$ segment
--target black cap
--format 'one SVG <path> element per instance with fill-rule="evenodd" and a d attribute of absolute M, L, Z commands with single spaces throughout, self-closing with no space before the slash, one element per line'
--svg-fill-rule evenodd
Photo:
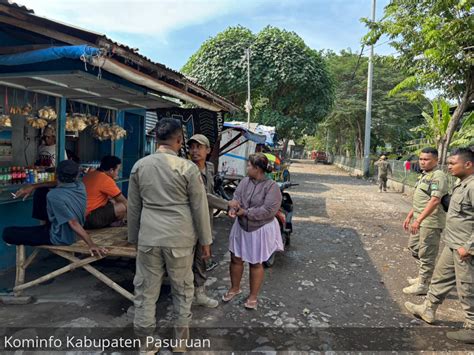
<path fill-rule="evenodd" d="M 57 177 L 58 175 L 58 180 L 62 182 L 74 182 L 79 172 L 79 164 L 78 164 L 72 160 L 64 160 L 59 163 L 56 169 Z"/>

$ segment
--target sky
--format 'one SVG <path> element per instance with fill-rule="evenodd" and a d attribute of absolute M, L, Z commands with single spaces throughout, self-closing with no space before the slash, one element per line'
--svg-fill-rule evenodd
<path fill-rule="evenodd" d="M 153 0 L 130 0 L 126 1 L 98 0 L 13 0 L 34 10 L 37 15 L 104 34 L 115 41 L 139 49 L 140 53 L 175 70 L 179 70 L 198 49 L 203 42 L 229 27 L 240 25 L 248 28 L 256 33 L 268 25 L 296 32 L 309 47 L 317 50 L 326 49 L 337 51 L 348 49 L 358 53 L 361 49 L 361 39 L 367 31 L 360 18 L 371 16 L 372 0 Z M 376 54 L 394 54 L 394 50 L 382 39 L 375 49 Z M 383 14 L 383 8 L 390 0 L 377 0 L 376 19 L 380 19 Z M 367 47 L 363 54 L 368 55 Z"/>

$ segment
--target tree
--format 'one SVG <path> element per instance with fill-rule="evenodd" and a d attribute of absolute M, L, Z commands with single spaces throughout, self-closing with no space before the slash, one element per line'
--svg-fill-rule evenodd
<path fill-rule="evenodd" d="M 335 83 L 335 103 L 333 109 L 320 126 L 320 130 L 324 131 L 322 139 L 329 140 L 330 147 L 334 147 L 333 152 L 339 154 L 344 154 L 348 152 L 359 157 L 363 157 L 363 151 L 365 128 L 367 78 L 367 58 L 361 57 L 349 51 L 343 51 L 338 54 L 331 52 L 324 54 Z M 396 59 L 392 57 L 375 56 L 374 62 L 373 100 L 372 115 L 372 148 L 389 144 L 396 149 L 402 148 L 405 142 L 413 138 L 410 128 L 416 126 L 421 120 L 420 115 L 422 110 L 418 103 L 411 102 L 406 98 L 399 95 L 388 95 L 391 88 L 406 77 L 402 71 L 393 71 Z"/>
<path fill-rule="evenodd" d="M 474 99 L 474 70 L 472 34 L 473 19 L 471 10 L 473 1 L 465 0 L 392 0 L 389 5 L 385 7 L 384 17 L 376 23 L 363 18 L 370 30 L 364 41 L 368 44 L 376 43 L 384 35 L 388 36 L 392 46 L 396 49 L 399 55 L 398 67 L 408 70 L 409 76 L 403 80 L 395 87 L 394 92 L 424 89 L 434 89 L 441 90 L 446 97 L 457 100 L 457 105 L 444 135 L 440 138 L 438 148 L 440 155 L 441 161 L 445 161 L 449 145 L 463 115 L 469 105 Z"/>
<path fill-rule="evenodd" d="M 414 141 L 411 146 L 411 150 L 420 150 L 428 145 L 435 146 L 439 146 L 441 139 L 445 136 L 450 124 L 452 117 L 450 110 L 450 105 L 445 99 L 442 98 L 432 101 L 432 109 L 433 113 L 429 114 L 425 112 L 422 113 L 424 120 L 422 124 L 416 127 L 411 130 L 421 136 L 420 139 Z M 469 146 L 474 144 L 474 112 L 470 112 L 469 114 L 465 114 L 461 121 L 460 129 L 454 133 L 451 142 L 451 147 Z"/>
<path fill-rule="evenodd" d="M 247 90 L 247 69 L 242 59 L 245 49 L 251 48 L 252 121 L 275 126 L 280 137 L 288 139 L 298 138 L 304 134 L 314 132 L 317 123 L 330 112 L 333 99 L 333 86 L 323 58 L 317 51 L 310 49 L 296 33 L 268 26 L 256 35 L 242 26 L 229 28 L 215 37 L 207 40 L 195 54 L 187 62 L 182 71 L 197 80 L 201 85 L 222 95 L 242 106 L 246 100 Z"/>

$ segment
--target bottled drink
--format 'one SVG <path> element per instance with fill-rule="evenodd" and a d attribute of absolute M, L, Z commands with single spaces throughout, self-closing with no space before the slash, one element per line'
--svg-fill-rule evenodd
<path fill-rule="evenodd" d="M 20 183 L 23 184 L 27 183 L 26 182 L 26 174 L 25 169 L 26 168 L 22 167 L 21 168 Z"/>
<path fill-rule="evenodd" d="M 11 184 L 16 184 L 17 175 L 16 171 L 16 167 L 11 167 Z"/>
<path fill-rule="evenodd" d="M 29 169 L 28 176 L 28 181 L 31 185 L 32 184 L 34 183 L 34 174 L 33 169 Z"/>

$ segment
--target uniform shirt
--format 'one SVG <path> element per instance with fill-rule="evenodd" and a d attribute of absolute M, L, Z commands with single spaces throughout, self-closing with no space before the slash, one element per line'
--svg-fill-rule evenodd
<path fill-rule="evenodd" d="M 392 173 L 392 171 L 390 163 L 384 160 L 380 160 L 376 162 L 375 163 L 374 165 L 378 167 L 378 176 L 381 177 L 386 177 L 389 171 Z"/>
<path fill-rule="evenodd" d="M 213 227 L 213 209 L 227 210 L 228 206 L 228 202 L 222 198 L 217 196 L 214 192 L 214 166 L 211 162 L 206 162 L 206 166 L 204 171 L 201 171 L 202 176 L 206 191 L 209 206 L 209 210 L 211 231 Z"/>
<path fill-rule="evenodd" d="M 450 202 L 449 209 L 447 213 L 445 236 L 444 236 L 446 245 L 452 249 L 456 249 L 463 247 L 472 255 L 474 255 L 474 175 L 472 175 L 459 182 L 454 188 Z"/>
<path fill-rule="evenodd" d="M 87 206 L 86 215 L 88 215 L 93 211 L 101 207 L 105 206 L 110 199 L 119 196 L 121 192 L 113 178 L 112 178 L 103 172 L 98 170 L 93 170 L 86 175 L 83 179 L 87 194 Z"/>
<path fill-rule="evenodd" d="M 437 197 L 441 199 L 448 191 L 447 175 L 436 167 L 435 169 L 429 172 L 423 172 L 420 176 L 416 185 L 413 197 L 413 204 L 414 218 L 416 219 L 420 215 L 427 205 L 431 197 Z M 442 229 L 445 227 L 446 215 L 440 203 L 431 215 L 427 216 L 422 222 L 420 226 L 430 228 L 438 228 Z"/>
<path fill-rule="evenodd" d="M 82 182 L 75 182 L 73 183 L 59 183 L 57 187 L 48 192 L 47 197 L 47 208 L 48 218 L 51 224 L 50 235 L 52 244 L 57 245 L 71 245 L 76 241 L 76 237 L 75 233 L 69 225 L 68 221 L 75 219 L 83 226 L 85 220 L 86 200 L 86 191 Z"/>
<path fill-rule="evenodd" d="M 201 245 L 210 245 L 212 240 L 209 215 L 209 209 L 204 186 L 200 171 L 193 162 L 180 158 L 172 150 L 161 148 L 153 154 L 143 158 L 136 162 L 131 171 L 128 194 L 128 239 L 132 244 L 137 242 L 138 246 L 184 248 L 191 253 L 198 239 Z"/>

